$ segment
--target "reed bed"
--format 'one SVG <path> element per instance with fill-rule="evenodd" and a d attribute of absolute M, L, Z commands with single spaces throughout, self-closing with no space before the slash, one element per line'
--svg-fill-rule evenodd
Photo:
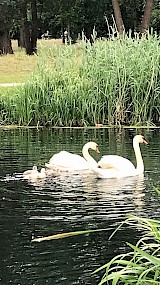
<path fill-rule="evenodd" d="M 29 125 L 71 126 L 81 126 L 94 125 L 98 123 L 111 126 L 116 125 L 147 125 L 158 124 L 160 120 L 160 41 L 158 37 L 149 35 L 150 36 L 139 39 L 138 35 L 135 39 L 128 37 L 120 39 L 114 37 L 108 40 L 97 40 L 92 47 L 84 41 L 75 45 L 54 45 L 50 47 L 39 46 L 38 57 L 38 65 L 28 82 L 23 86 L 14 90 L 14 95 L 0 90 L 1 100 L 1 122 L 10 124 Z"/>

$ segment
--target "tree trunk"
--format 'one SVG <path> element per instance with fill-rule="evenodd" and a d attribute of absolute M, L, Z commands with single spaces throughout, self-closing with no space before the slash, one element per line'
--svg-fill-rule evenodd
<path fill-rule="evenodd" d="M 145 8 L 142 22 L 141 27 L 141 34 L 146 34 L 147 31 L 149 27 L 150 23 L 152 10 L 153 6 L 153 1 L 155 0 L 146 0 Z"/>
<path fill-rule="evenodd" d="M 85 27 L 85 34 L 87 41 L 89 41 L 92 46 L 94 43 L 93 37 L 92 36 L 92 32 L 93 30 L 91 26 L 87 25 Z"/>
<path fill-rule="evenodd" d="M 21 23 L 21 26 L 19 30 L 18 37 L 18 47 L 25 48 L 24 34 L 23 23 Z"/>
<path fill-rule="evenodd" d="M 64 21 L 62 19 L 61 24 L 61 29 L 62 33 L 61 31 L 62 37 L 62 43 L 65 44 L 65 35 L 64 34 L 65 30 L 64 25 Z"/>
<path fill-rule="evenodd" d="M 27 55 L 32 55 L 33 53 L 31 42 L 30 27 L 29 29 L 30 24 L 29 21 L 24 21 L 23 25 L 24 31 L 24 40 L 26 52 Z"/>
<path fill-rule="evenodd" d="M 32 55 L 36 53 L 37 45 L 37 9 L 36 0 L 32 0 L 30 1 L 31 7 L 32 18 L 31 22 L 28 21 L 27 12 L 27 3 L 26 1 L 21 4 L 21 19 L 23 35 L 24 45 L 26 50 L 26 54 L 28 55 Z"/>
<path fill-rule="evenodd" d="M 32 19 L 32 25 L 31 40 L 32 49 L 33 53 L 36 53 L 37 51 L 37 5 L 36 0 L 32 0 L 31 3 Z"/>
<path fill-rule="evenodd" d="M 24 46 L 26 50 L 26 54 L 28 55 L 32 55 L 33 54 L 31 45 L 30 34 L 29 23 L 27 17 L 27 6 L 26 2 L 25 2 L 21 4 L 21 28 L 23 32 L 23 34 Z"/>
<path fill-rule="evenodd" d="M 8 31 L 3 31 L 5 32 L 1 32 L 0 35 L 0 54 L 13 54 L 13 51 L 11 42 Z"/>
<path fill-rule="evenodd" d="M 115 19 L 116 23 L 117 29 L 120 35 L 123 35 L 125 31 L 124 25 L 121 12 L 119 2 L 118 0 L 112 0 L 112 4 L 114 12 Z"/>

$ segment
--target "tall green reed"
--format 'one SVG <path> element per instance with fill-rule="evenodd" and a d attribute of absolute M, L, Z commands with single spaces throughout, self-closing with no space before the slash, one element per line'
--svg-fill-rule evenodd
<path fill-rule="evenodd" d="M 99 284 L 99 285 L 106 284 L 118 285 L 119 284 L 127 285 L 131 284 L 142 285 L 147 285 L 151 284 L 156 285 L 160 284 L 160 260 L 159 256 L 160 252 L 160 222 L 152 219 L 142 218 L 135 216 L 131 216 L 124 222 L 128 225 L 135 226 L 142 231 L 143 229 L 143 237 L 139 240 L 135 246 L 129 243 L 126 244 L 131 248 L 130 252 L 116 256 L 106 264 L 94 272 L 95 273 L 106 270 Z"/>
<path fill-rule="evenodd" d="M 76 45 L 54 46 L 51 48 L 43 48 L 38 52 L 39 62 L 37 68 L 27 84 L 19 89 L 16 95 L 10 97 L 6 100 L 4 95 L 1 99 L 1 110 L 5 104 L 8 116 L 8 122 L 23 125 L 39 125 L 66 126 L 77 126 L 94 125 L 98 123 L 106 124 L 110 126 L 115 125 L 147 125 L 159 122 L 160 114 L 160 77 L 159 73 L 160 61 L 160 52 L 159 37 L 148 35 L 148 38 L 138 38 L 125 37 L 122 39 L 113 38 L 108 40 L 97 40 L 92 47 L 84 41 Z"/>

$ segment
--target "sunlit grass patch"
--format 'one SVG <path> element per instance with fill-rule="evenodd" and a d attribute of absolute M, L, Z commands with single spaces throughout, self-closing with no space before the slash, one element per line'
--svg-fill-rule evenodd
<path fill-rule="evenodd" d="M 0 59 L 1 66 L 0 73 L 0 83 L 25 82 L 28 80 L 32 73 L 35 69 L 37 65 L 38 59 L 36 55 L 31 56 L 27 56 L 24 49 L 18 47 L 18 43 L 16 40 L 12 40 L 12 45 L 14 53 L 15 54 L 9 54 L 1 56 Z M 52 39 L 50 40 L 37 40 L 38 55 L 41 51 L 42 49 L 45 54 L 45 49 L 51 48 L 56 45 L 57 46 L 58 44 L 58 46 L 62 45 L 62 40 L 60 39 Z"/>
<path fill-rule="evenodd" d="M 5 55 L 0 58 L 1 65 L 0 74 L 0 83 L 24 82 L 28 80 L 29 77 L 35 68 L 37 64 L 37 56 L 26 56 L 23 51 L 20 51 L 15 54 L 11 55 Z"/>

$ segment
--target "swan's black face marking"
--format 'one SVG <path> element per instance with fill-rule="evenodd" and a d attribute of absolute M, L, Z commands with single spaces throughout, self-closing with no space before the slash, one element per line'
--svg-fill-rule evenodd
<path fill-rule="evenodd" d="M 142 136 L 143 142 L 144 144 L 148 144 L 148 143 L 145 138 L 146 137 Z"/>

